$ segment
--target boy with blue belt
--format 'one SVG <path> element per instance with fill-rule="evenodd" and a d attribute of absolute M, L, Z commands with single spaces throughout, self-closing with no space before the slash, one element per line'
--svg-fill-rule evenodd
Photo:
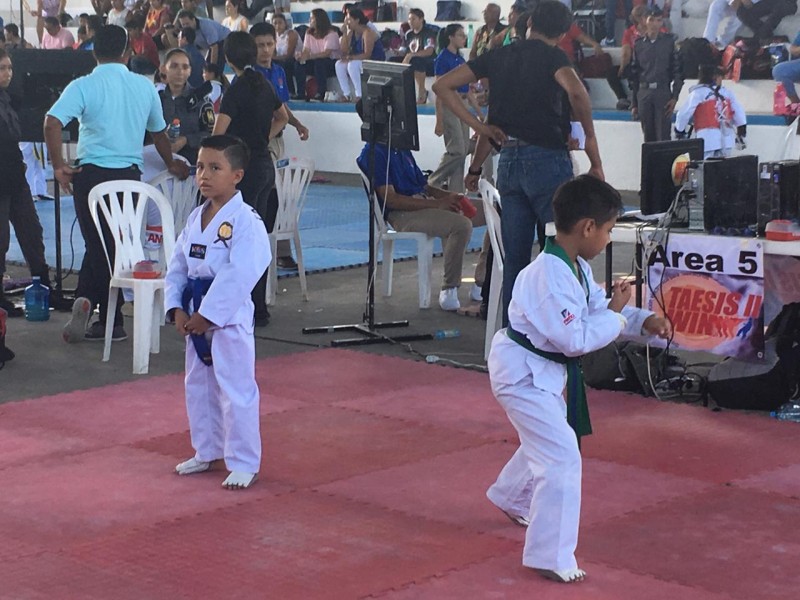
<path fill-rule="evenodd" d="M 176 466 L 178 475 L 188 475 L 209 470 L 213 461 L 223 458 L 230 473 L 222 485 L 229 489 L 248 488 L 255 480 L 260 466 L 261 444 L 259 425 L 259 390 L 255 380 L 254 307 L 250 292 L 270 263 L 270 246 L 266 230 L 257 213 L 245 203 L 236 186 L 242 178 L 249 157 L 247 148 L 240 139 L 226 135 L 216 135 L 202 140 L 197 163 L 197 181 L 205 202 L 193 211 L 177 241 L 166 278 L 165 307 L 179 334 L 187 336 L 185 392 L 194 456 Z"/>
<path fill-rule="evenodd" d="M 516 279 L 508 312 L 509 326 L 495 334 L 488 362 L 492 391 L 520 436 L 520 446 L 487 492 L 489 499 L 518 525 L 528 526 L 522 564 L 555 581 L 570 583 L 583 580 L 585 572 L 579 569 L 574 555 L 578 536 L 581 494 L 581 462 L 579 438 L 592 433 L 579 359 L 584 354 L 603 348 L 622 334 L 670 336 L 672 330 L 668 321 L 647 311 L 627 306 L 631 294 L 630 283 L 617 282 L 610 302 L 594 280 L 588 261 L 596 256 L 608 245 L 611 231 L 622 208 L 620 195 L 613 187 L 586 174 L 563 184 L 554 195 L 553 206 L 557 235 L 547 239 L 544 251 Z"/>

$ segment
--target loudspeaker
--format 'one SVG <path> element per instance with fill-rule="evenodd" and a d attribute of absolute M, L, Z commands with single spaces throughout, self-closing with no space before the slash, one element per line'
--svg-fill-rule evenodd
<path fill-rule="evenodd" d="M 743 230 L 747 228 L 755 229 L 758 219 L 757 199 L 758 187 L 758 157 L 750 155 L 707 160 L 703 162 L 704 225 L 707 232 L 717 228 Z"/>
<path fill-rule="evenodd" d="M 12 61 L 14 72 L 8 92 L 14 102 L 20 120 L 22 141 L 43 142 L 43 124 L 46 113 L 60 96 L 66 86 L 73 80 L 92 71 L 96 65 L 93 53 L 85 51 L 25 49 L 19 48 L 9 52 Z M 78 127 L 75 121 L 64 128 L 64 142 L 76 141 L 78 136 Z"/>
<path fill-rule="evenodd" d="M 777 219 L 797 219 L 800 212 L 800 161 L 794 160 L 767 162 L 759 164 L 758 199 L 758 234 L 761 236 L 765 235 L 765 229 L 768 222 Z"/>

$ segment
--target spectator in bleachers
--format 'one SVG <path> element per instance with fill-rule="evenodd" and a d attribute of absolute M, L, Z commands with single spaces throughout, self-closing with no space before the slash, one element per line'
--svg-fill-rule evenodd
<path fill-rule="evenodd" d="M 82 25 L 77 28 L 76 40 L 73 45 L 73 49 L 79 49 L 86 42 L 88 38 L 85 25 Z"/>
<path fill-rule="evenodd" d="M 125 27 L 127 18 L 131 11 L 125 6 L 124 0 L 111 0 L 111 7 L 107 14 L 106 24 L 112 25 L 116 25 L 121 27 Z"/>
<path fill-rule="evenodd" d="M 226 16 L 222 21 L 222 25 L 232 31 L 241 31 L 248 32 L 250 24 L 246 17 L 239 12 L 239 0 L 226 0 L 225 5 Z"/>
<path fill-rule="evenodd" d="M 43 19 L 44 27 L 44 32 L 41 41 L 41 48 L 50 50 L 71 49 L 75 41 L 73 36 L 69 30 L 61 26 L 57 17 L 52 17 L 48 16 Z"/>
<path fill-rule="evenodd" d="M 516 0 L 509 10 L 508 19 L 508 25 L 492 37 L 489 43 L 489 48 L 493 49 L 509 45 L 518 38 L 518 34 L 516 25 L 519 15 L 526 11 L 526 4 L 525 0 Z"/>
<path fill-rule="evenodd" d="M 733 42 L 736 33 L 742 24 L 737 15 L 737 11 L 741 3 L 741 0 L 712 0 L 708 10 L 708 14 L 703 36 L 707 40 L 719 48 L 723 48 Z M 719 27 L 724 18 L 725 26 L 721 33 L 719 33 Z"/>
<path fill-rule="evenodd" d="M 409 11 L 408 20 L 409 30 L 405 33 L 404 45 L 400 50 L 399 55 L 391 58 L 391 60 L 411 65 L 414 73 L 417 90 L 417 104 L 426 104 L 428 93 L 425 86 L 425 77 L 433 75 L 437 34 L 435 30 L 428 26 L 425 20 L 423 11 L 412 7 Z"/>
<path fill-rule="evenodd" d="M 165 58 L 166 88 L 159 93 L 165 121 L 169 126 L 177 118 L 180 124 L 180 134 L 175 140 L 171 140 L 172 153 L 177 154 L 187 159 L 190 164 L 195 164 L 201 140 L 211 133 L 202 127 L 200 111 L 203 103 L 188 82 L 191 66 L 189 58 L 186 52 L 179 48 L 169 50 Z"/>
<path fill-rule="evenodd" d="M 331 24 L 328 14 L 323 9 L 312 9 L 310 18 L 309 27 L 306 33 L 303 46 L 296 69 L 297 94 L 303 98 L 306 94 L 306 75 L 312 72 L 316 81 L 317 93 L 310 101 L 324 101 L 327 90 L 327 78 L 335 74 L 335 62 L 341 55 L 339 36 Z"/>
<path fill-rule="evenodd" d="M 738 18 L 751 29 L 755 37 L 761 40 L 767 40 L 772 37 L 775 29 L 784 17 L 795 14 L 797 10 L 797 0 L 740 0 L 741 3 L 737 11 Z"/>
<path fill-rule="evenodd" d="M 257 52 L 257 61 L 253 68 L 262 74 L 266 80 L 272 84 L 288 115 L 288 124 L 294 127 L 302 141 L 308 140 L 309 131 L 299 120 L 286 104 L 290 99 L 286 75 L 281 66 L 273 61 L 276 44 L 276 35 L 275 28 L 270 24 L 265 22 L 254 25 L 250 32 L 256 42 Z M 292 255 L 290 240 L 278 240 L 276 248 L 276 265 L 280 268 L 296 270 L 298 266 Z M 266 212 L 267 216 L 266 224 L 269 232 L 273 230 L 279 206 L 279 200 L 277 190 L 273 187 L 269 195 Z M 273 164 L 285 156 L 285 145 L 283 137 L 284 130 L 282 130 L 270 139 L 268 148 Z"/>
<path fill-rule="evenodd" d="M 215 114 L 219 114 L 221 99 L 224 93 L 229 88 L 229 83 L 221 68 L 216 63 L 206 62 L 203 69 L 203 80 L 212 83 L 212 90 L 207 97 L 213 106 Z"/>
<path fill-rule="evenodd" d="M 795 83 L 800 82 L 800 34 L 799 32 L 789 47 L 790 60 L 777 64 L 773 69 L 772 74 L 774 79 L 783 84 L 786 91 L 787 97 L 793 106 L 790 107 L 790 114 L 798 114 L 800 111 L 800 98 L 795 87 Z"/>
<path fill-rule="evenodd" d="M 674 35 L 662 32 L 663 18 L 660 9 L 650 9 L 645 21 L 645 34 L 634 42 L 631 75 L 631 81 L 633 94 L 632 109 L 632 118 L 640 120 L 645 142 L 669 140 L 671 136 L 671 124 L 673 111 L 683 85 L 683 76 L 680 58 L 678 54 Z"/>
<path fill-rule="evenodd" d="M 297 88 L 295 84 L 295 74 L 296 56 L 302 49 L 302 42 L 298 33 L 293 29 L 289 28 L 286 18 L 283 14 L 276 13 L 272 19 L 272 23 L 276 31 L 276 54 L 273 60 L 282 66 L 286 74 L 290 97 L 297 99 Z"/>
<path fill-rule="evenodd" d="M 0 162 L 3 166 L 3 174 L 0 178 L 0 307 L 8 312 L 9 316 L 18 317 L 23 316 L 23 311 L 5 298 L 2 282 L 5 271 L 5 260 L 10 242 L 10 224 L 13 225 L 16 236 L 32 276 L 40 276 L 43 285 L 49 285 L 49 270 L 44 253 L 43 232 L 25 176 L 25 166 L 19 145 L 22 132 L 18 116 L 11 104 L 11 99 L 6 91 L 11 81 L 13 72 L 11 60 L 6 49 L 0 49 Z"/>
<path fill-rule="evenodd" d="M 439 299 L 440 309 L 447 311 L 456 311 L 461 307 L 457 291 L 461 284 L 464 254 L 474 226 L 485 224 L 482 210 L 471 220 L 461 213 L 461 194 L 451 191 L 446 191 L 431 185 L 420 170 L 411 151 L 394 149 L 379 143 L 375 146 L 374 173 L 368 173 L 371 145 L 367 143 L 356 161 L 362 172 L 369 177 L 374 175 L 375 192 L 385 218 L 396 231 L 423 232 L 430 236 L 441 238 L 444 257 L 444 272 Z M 356 110 L 363 121 L 362 103 L 356 103 Z M 474 285 L 470 296 L 479 294 Z"/>
<path fill-rule="evenodd" d="M 505 27 L 500 21 L 501 10 L 499 5 L 492 3 L 488 3 L 483 11 L 484 25 L 479 28 L 475 33 L 469 56 L 470 60 L 474 60 L 478 56 L 482 54 L 489 49 L 489 45 L 492 37 L 503 31 Z"/>
<path fill-rule="evenodd" d="M 140 14 L 136 14 L 131 17 L 125 26 L 128 32 L 130 49 L 132 53 L 129 65 L 133 72 L 145 75 L 150 75 L 156 71 L 160 65 L 159 53 L 153 38 L 145 33 L 145 18 Z"/>
<path fill-rule="evenodd" d="M 6 40 L 5 34 L 4 30 L 0 32 L 0 49 L 1 49 L 5 50 Z"/>
<path fill-rule="evenodd" d="M 85 31 L 86 29 L 86 38 L 78 47 L 78 49 L 83 50 L 92 51 L 94 47 L 94 36 L 97 31 L 104 26 L 102 18 L 97 15 L 88 15 L 86 18 Z"/>
<path fill-rule="evenodd" d="M 350 8 L 345 17 L 343 33 L 340 42 L 342 57 L 335 64 L 336 75 L 343 94 L 341 101 L 358 101 L 362 96 L 361 73 L 362 62 L 365 60 L 382 61 L 386 60 L 385 52 L 379 34 L 373 29 L 368 26 L 369 22 L 363 11 L 357 8 Z M 350 83 L 352 80 L 352 92 Z"/>
<path fill-rule="evenodd" d="M 13 23 L 9 23 L 4 26 L 5 42 L 5 49 L 28 48 L 34 48 L 28 41 L 23 41 L 19 34 L 19 29 L 17 25 Z"/>
<path fill-rule="evenodd" d="M 630 80 L 630 65 L 632 60 L 633 48 L 636 39 L 644 35 L 645 29 L 645 21 L 648 10 L 645 5 L 638 5 L 633 8 L 630 14 L 631 25 L 624 31 L 622 38 L 620 64 L 618 68 L 612 68 L 612 72 L 608 78 L 608 82 L 618 99 L 616 109 L 621 110 L 630 110 L 631 104 L 621 80 Z"/>
<path fill-rule="evenodd" d="M 704 139 L 704 159 L 731 156 L 738 136 L 744 137 L 747 122 L 745 111 L 732 92 L 722 86 L 723 70 L 715 65 L 699 65 L 699 83 L 691 88 L 688 98 L 676 115 L 675 128 L 678 139 L 687 137 L 685 130 L 690 122 L 694 125 L 694 137 Z"/>
<path fill-rule="evenodd" d="M 445 151 L 436 170 L 427 179 L 431 185 L 460 193 L 464 193 L 464 163 L 469 152 L 470 140 L 469 127 L 463 122 L 437 98 L 435 104 L 436 114 L 435 135 L 444 137 Z M 459 51 L 466 46 L 467 37 L 463 27 L 459 24 L 450 24 L 440 30 L 438 43 L 441 50 L 435 60 L 434 71 L 437 79 L 466 62 Z M 457 91 L 463 103 L 469 106 L 469 85 L 463 85 Z"/>
<path fill-rule="evenodd" d="M 231 31 L 214 20 L 196 17 L 193 13 L 182 9 L 177 16 L 181 29 L 192 28 L 196 32 L 195 44 L 200 51 L 208 51 L 206 59 L 223 67 L 224 64 L 224 55 L 221 51 L 222 45 Z M 171 47 L 176 47 L 178 43 L 175 27 L 170 27 L 165 34 L 165 41 Z"/>
<path fill-rule="evenodd" d="M 184 10 L 188 10 L 200 18 L 213 18 L 213 4 L 212 0 L 181 0 L 181 8 Z M 180 27 L 176 17 L 174 24 L 176 27 Z"/>
<path fill-rule="evenodd" d="M 206 62 L 203 56 L 195 45 L 196 31 L 190 28 L 178 30 L 178 47 L 185 51 L 189 57 L 191 66 L 191 72 L 188 82 L 193 87 L 199 87 L 203 81 L 203 70 Z"/>
<path fill-rule="evenodd" d="M 45 28 L 44 19 L 48 17 L 52 17 L 57 19 L 59 15 L 65 12 L 66 0 L 37 0 L 37 10 L 31 11 L 31 15 L 37 17 L 36 26 L 37 35 L 40 42 L 42 42 Z"/>
<path fill-rule="evenodd" d="M 616 46 L 616 19 L 618 0 L 605 0 L 605 25 L 606 35 L 601 44 L 605 47 L 611 47 Z M 625 15 L 629 15 L 633 8 L 633 0 L 623 0 Z"/>
<path fill-rule="evenodd" d="M 669 33 L 673 34 L 678 42 L 683 38 L 683 25 L 682 8 L 683 0 L 649 0 L 645 3 L 651 8 L 659 8 L 669 25 L 668 29 Z"/>
<path fill-rule="evenodd" d="M 144 32 L 151 37 L 159 50 L 166 49 L 162 39 L 167 25 L 172 25 L 172 14 L 170 8 L 164 2 L 164 0 L 149 0 L 149 4 L 150 8 L 145 18 L 145 23 Z"/>

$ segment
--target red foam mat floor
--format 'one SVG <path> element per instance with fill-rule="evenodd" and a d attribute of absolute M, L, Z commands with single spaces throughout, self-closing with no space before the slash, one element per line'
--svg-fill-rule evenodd
<path fill-rule="evenodd" d="M 570 587 L 549 582 L 521 566 L 522 533 L 484 498 L 485 490 L 516 447 L 516 434 L 492 396 L 487 375 L 401 359 L 330 349 L 258 361 L 257 371 L 262 393 L 261 426 L 265 452 L 259 481 L 249 490 L 229 493 L 219 486 L 226 473 L 221 468 L 191 477 L 174 476 L 173 465 L 191 455 L 180 375 L 154 377 L 121 384 L 0 405 L 0 599 L 348 599 L 352 598 L 431 599 L 764 600 L 795 599 L 800 585 L 800 458 L 800 427 L 751 414 L 722 413 L 618 393 L 590 391 L 595 434 L 584 442 L 584 492 L 578 560 L 590 575 L 585 582 Z"/>

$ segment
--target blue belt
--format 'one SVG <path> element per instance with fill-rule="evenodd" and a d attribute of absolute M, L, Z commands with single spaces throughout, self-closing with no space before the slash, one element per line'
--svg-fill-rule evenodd
<path fill-rule="evenodd" d="M 189 278 L 182 295 L 182 308 L 189 315 L 191 305 L 191 313 L 197 312 L 204 297 L 208 291 L 213 281 L 213 278 L 199 279 L 193 278 Z M 206 334 L 189 334 L 199 359 L 207 366 L 213 366 L 210 344 L 205 335 Z"/>
<path fill-rule="evenodd" d="M 566 366 L 567 372 L 567 392 L 566 396 L 567 408 L 567 421 L 576 434 L 579 446 L 581 437 L 592 433 L 585 388 L 584 378 L 579 357 L 568 357 L 561 353 L 545 351 L 535 347 L 525 335 L 508 326 L 506 330 L 506 336 L 527 350 L 539 356 Z"/>

